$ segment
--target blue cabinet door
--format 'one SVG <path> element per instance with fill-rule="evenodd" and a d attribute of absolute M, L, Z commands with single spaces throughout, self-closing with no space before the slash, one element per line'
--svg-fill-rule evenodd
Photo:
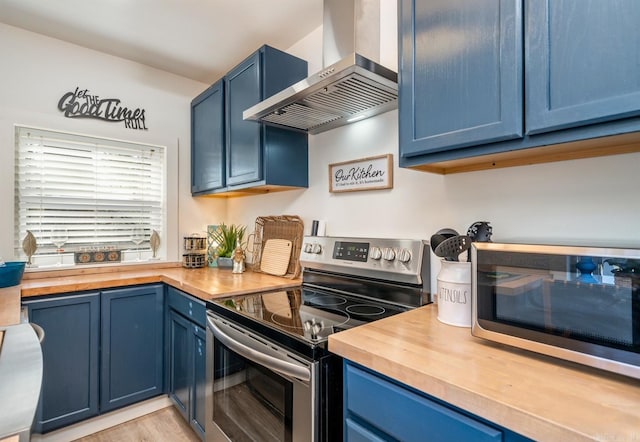
<path fill-rule="evenodd" d="M 105 412 L 161 394 L 163 390 L 163 285 L 152 285 L 102 291 L 101 296 L 101 323 L 102 341 L 100 395 L 100 411 Z"/>
<path fill-rule="evenodd" d="M 399 146 L 400 156 L 408 158 L 436 152 L 522 137 L 523 131 L 522 66 L 522 8 L 519 0 L 400 0 L 400 29 Z"/>
<path fill-rule="evenodd" d="M 190 344 L 191 340 L 190 331 L 191 323 L 172 309 L 169 314 L 169 357 L 167 370 L 169 371 L 169 384 L 168 388 L 170 397 L 186 421 L 190 421 L 191 368 L 190 360 L 191 348 Z"/>
<path fill-rule="evenodd" d="M 529 135 L 640 115 L 640 32 L 638 32 L 640 20 L 640 3 L 636 0 L 525 0 L 526 38 L 526 127 Z"/>
<path fill-rule="evenodd" d="M 263 125 L 263 167 L 266 184 L 293 187 L 308 187 L 308 134 L 266 125 Z M 263 46 L 260 50 L 262 54 L 262 99 L 266 99 L 278 92 L 307 77 L 307 62 L 303 60 L 269 46 Z"/>
<path fill-rule="evenodd" d="M 192 101 L 192 195 L 200 195 L 233 192 L 254 187 L 271 187 L 283 190 L 300 187 L 308 187 L 308 136 L 302 133 L 264 125 L 254 121 L 244 121 L 242 114 L 247 108 L 307 77 L 307 65 L 306 61 L 271 47 L 264 45 L 235 67 L 223 78 Z"/>
<path fill-rule="evenodd" d="M 204 327 L 206 316 L 205 304 L 170 286 L 167 293 L 168 317 L 168 386 L 169 394 L 178 410 L 195 431 L 204 440 L 205 427 L 206 361 L 206 331 Z"/>
<path fill-rule="evenodd" d="M 373 433 L 373 431 L 365 426 L 351 419 L 347 418 L 345 422 L 344 431 L 345 433 L 344 440 L 350 442 L 385 442 L 390 439 L 384 434 L 380 435 Z"/>
<path fill-rule="evenodd" d="M 243 111 L 262 100 L 261 79 L 261 53 L 259 50 L 226 75 L 224 82 L 226 94 L 226 107 L 227 181 L 227 185 L 237 185 L 262 179 L 262 125 L 252 121 L 244 121 L 242 115 Z"/>
<path fill-rule="evenodd" d="M 530 439 L 510 430 L 485 421 L 459 409 L 437 400 L 377 373 L 362 368 L 345 360 L 344 371 L 344 438 L 346 442 L 357 441 L 399 440 L 408 442 L 417 441 L 479 441 L 530 442 Z"/>
<path fill-rule="evenodd" d="M 502 441 L 502 431 L 443 406 L 401 386 L 347 363 L 345 367 L 345 402 L 344 407 L 347 420 L 345 424 L 345 439 L 349 442 L 349 436 L 354 426 L 349 424 L 349 419 L 359 422 L 370 429 L 372 433 L 385 434 L 394 440 L 411 441 L 423 441 L 427 434 L 430 441 Z M 362 431 L 354 433 L 361 435 Z M 377 400 L 370 400 L 373 396 Z M 354 440 L 360 439 L 359 435 Z"/>
<path fill-rule="evenodd" d="M 193 100 L 191 106 L 191 165 L 192 193 L 196 194 L 224 187 L 226 183 L 224 121 L 224 83 L 221 79 Z"/>
<path fill-rule="evenodd" d="M 24 302 L 28 309 L 30 321 L 39 325 L 44 329 L 46 337 L 42 344 L 43 360 L 43 380 L 41 394 L 33 429 L 37 433 L 42 433 L 98 415 L 98 378 L 99 372 L 98 359 L 99 355 L 100 317 L 99 293 L 88 293 L 80 295 L 58 297 L 51 299 L 36 299 Z"/>

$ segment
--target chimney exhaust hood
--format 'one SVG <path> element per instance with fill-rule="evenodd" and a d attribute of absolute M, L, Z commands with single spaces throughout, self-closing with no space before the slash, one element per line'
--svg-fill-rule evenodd
<path fill-rule="evenodd" d="M 379 64 L 380 52 L 380 0 L 324 0 L 323 33 L 323 70 L 293 85 L 244 111 L 243 118 L 262 122 L 269 125 L 315 134 L 376 115 L 397 108 L 397 73 Z"/>

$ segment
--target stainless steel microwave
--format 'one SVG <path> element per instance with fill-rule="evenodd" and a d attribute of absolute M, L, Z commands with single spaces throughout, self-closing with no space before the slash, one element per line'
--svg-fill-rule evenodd
<path fill-rule="evenodd" d="M 474 243 L 472 249 L 472 335 L 640 379 L 640 249 L 492 243 Z"/>

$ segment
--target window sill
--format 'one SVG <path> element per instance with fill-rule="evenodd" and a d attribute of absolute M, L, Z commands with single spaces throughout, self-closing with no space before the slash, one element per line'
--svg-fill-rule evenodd
<path fill-rule="evenodd" d="M 60 266 L 55 265 L 36 267 L 32 267 L 25 269 L 23 280 L 28 280 L 45 278 L 62 277 L 84 274 L 92 274 L 107 273 L 134 270 L 140 270 L 164 268 L 181 267 L 182 263 L 160 259 L 158 260 L 121 262 L 108 264 L 73 264 Z"/>

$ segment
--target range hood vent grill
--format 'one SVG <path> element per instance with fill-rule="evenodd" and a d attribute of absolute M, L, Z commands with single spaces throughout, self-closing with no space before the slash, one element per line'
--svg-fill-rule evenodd
<path fill-rule="evenodd" d="M 385 90 L 369 84 L 357 75 L 353 75 L 344 80 L 308 97 L 303 101 L 321 106 L 326 106 L 349 115 L 364 111 L 370 108 L 384 104 L 397 99 L 397 94 L 389 93 Z"/>
<path fill-rule="evenodd" d="M 379 64 L 375 58 L 380 49 L 380 0 L 325 0 L 325 20 L 323 28 L 325 61 L 338 60 L 318 73 L 299 82 L 244 111 L 243 118 L 293 130 L 315 134 L 397 108 L 398 95 L 397 86 L 397 73 Z M 367 56 L 357 52 L 358 48 L 367 52 Z"/>
<path fill-rule="evenodd" d="M 281 126 L 308 132 L 312 134 L 324 131 L 345 123 L 335 124 L 341 120 L 347 120 L 357 118 L 360 114 L 369 116 L 397 107 L 397 90 L 387 86 L 383 86 L 357 73 L 353 73 L 339 80 L 321 88 L 307 96 L 296 101 L 291 100 L 290 104 L 281 103 L 279 107 L 261 117 L 262 121 Z"/>
<path fill-rule="evenodd" d="M 286 126 L 302 130 L 312 130 L 319 125 L 331 122 L 341 118 L 333 113 L 322 111 L 296 103 L 283 107 L 278 113 L 274 112 L 263 117 L 263 121 L 269 122 L 281 126 Z"/>

